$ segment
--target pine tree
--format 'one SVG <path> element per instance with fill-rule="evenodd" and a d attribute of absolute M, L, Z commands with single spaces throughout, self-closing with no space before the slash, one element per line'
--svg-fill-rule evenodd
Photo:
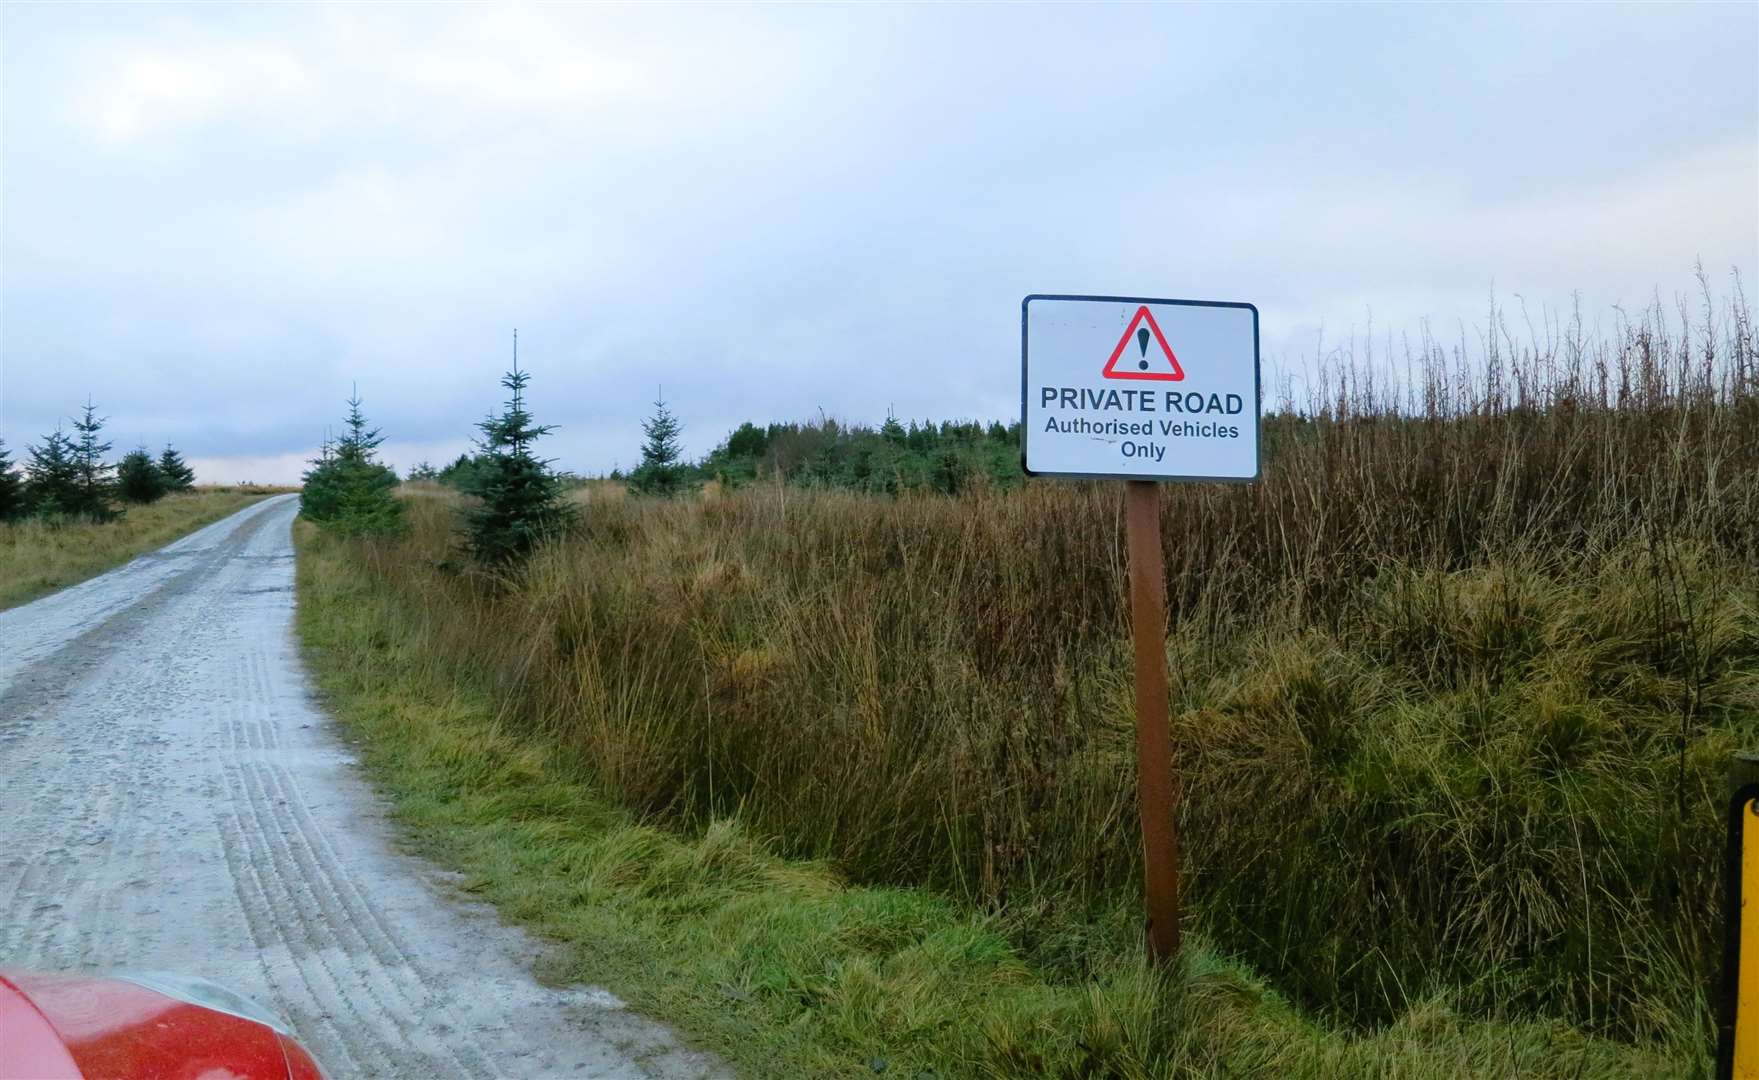
<path fill-rule="evenodd" d="M 964 486 L 966 470 L 964 464 L 955 451 L 949 448 L 941 452 L 936 462 L 933 475 L 933 483 L 936 489 L 947 495 L 957 495 Z"/>
<path fill-rule="evenodd" d="M 458 458 L 439 470 L 437 478 L 439 483 L 463 490 L 469 486 L 471 479 L 479 467 L 479 460 L 476 456 L 466 453 L 461 453 Z"/>
<path fill-rule="evenodd" d="M 375 428 L 369 429 L 361 407 L 362 402 L 356 390 L 348 401 L 349 412 L 343 421 L 347 431 L 334 445 L 333 454 L 338 460 L 369 461 L 376 460 L 375 452 L 384 441 L 380 430 Z"/>
<path fill-rule="evenodd" d="M 575 510 L 564 498 L 561 481 L 550 469 L 548 460 L 537 458 L 532 451 L 533 442 L 554 430 L 552 426 L 534 424 L 523 397 L 530 375 L 518 369 L 516 353 L 514 366 L 500 382 L 511 394 L 500 414 L 491 416 L 477 426 L 482 433 L 475 465 L 463 478 L 462 489 L 480 500 L 461 511 L 466 548 L 476 561 L 487 566 L 502 566 L 526 556 L 542 538 L 568 526 Z"/>
<path fill-rule="evenodd" d="M 361 400 L 356 392 L 349 400 L 349 412 L 344 422 L 347 432 L 332 445 L 327 439 L 323 453 L 303 477 L 302 512 L 308 518 L 348 535 L 388 534 L 402 531 L 404 507 L 393 492 L 399 481 L 395 472 L 377 460 L 376 451 L 384 439 L 378 429 L 369 428 L 361 408 Z"/>
<path fill-rule="evenodd" d="M 171 445 L 167 444 L 157 461 L 156 466 L 168 493 L 174 493 L 189 490 L 194 484 L 195 474 Z"/>
<path fill-rule="evenodd" d="M 168 493 L 165 480 L 152 456 L 143 446 L 124 455 L 117 467 L 117 492 L 124 501 L 137 504 L 150 504 Z"/>
<path fill-rule="evenodd" d="M 82 418 L 72 424 L 79 437 L 72 442 L 73 458 L 76 470 L 75 505 L 71 512 L 95 521 L 109 521 L 119 515 L 112 505 L 115 489 L 114 466 L 103 459 L 113 445 L 99 440 L 106 418 L 96 417 L 96 407 L 88 400 Z"/>
<path fill-rule="evenodd" d="M 58 428 L 36 445 L 28 448 L 29 461 L 26 467 L 26 494 L 34 515 L 46 518 L 62 517 L 77 512 L 78 498 L 77 484 L 78 472 L 74 459 L 74 444 L 63 431 Z"/>
<path fill-rule="evenodd" d="M 642 494 L 669 496 L 677 493 L 683 485 L 686 470 L 679 462 L 681 455 L 680 437 L 682 426 L 669 411 L 663 399 L 655 402 L 656 413 L 642 424 L 646 440 L 643 446 L 641 462 L 630 475 L 629 483 L 632 490 Z"/>
<path fill-rule="evenodd" d="M 23 516 L 27 509 L 23 479 L 15 469 L 10 456 L 6 449 L 4 441 L 0 439 L 0 521 L 14 520 Z"/>

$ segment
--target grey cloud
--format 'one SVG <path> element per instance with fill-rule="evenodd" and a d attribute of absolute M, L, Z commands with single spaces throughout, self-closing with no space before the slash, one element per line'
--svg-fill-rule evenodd
<path fill-rule="evenodd" d="M 105 7 L 12 7 L 0 27 L 4 122 L 0 145 L 0 434 L 21 445 L 94 392 L 123 439 L 174 440 L 213 469 L 296 472 L 356 381 L 400 464 L 460 444 L 496 397 L 514 325 L 562 464 L 592 472 L 633 456 L 640 418 L 662 383 L 698 453 L 743 418 L 1005 415 L 1012 409 L 1018 297 L 1034 290 L 1104 291 L 1249 299 L 1262 307 L 1268 352 L 1305 350 L 1318 327 L 1476 318 L 1495 287 L 1563 305 L 1576 289 L 1595 310 L 1683 287 L 1697 256 L 1713 270 L 1759 262 L 1753 8 L 1019 8 Z"/>

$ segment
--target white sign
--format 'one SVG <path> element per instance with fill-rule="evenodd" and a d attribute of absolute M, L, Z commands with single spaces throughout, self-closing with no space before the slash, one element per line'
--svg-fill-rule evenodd
<path fill-rule="evenodd" d="M 1259 475 L 1259 366 L 1257 309 L 1251 304 L 1090 296 L 1031 295 L 1022 303 L 1023 459 L 1028 474 L 1097 478 L 1252 481 Z"/>

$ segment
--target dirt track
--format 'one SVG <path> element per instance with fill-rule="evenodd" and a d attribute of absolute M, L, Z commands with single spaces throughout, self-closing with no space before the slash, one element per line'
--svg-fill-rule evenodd
<path fill-rule="evenodd" d="M 0 616 L 0 966 L 66 970 L 157 970 L 202 975 L 255 997 L 285 1017 L 333 1076 L 694 1077 L 724 1072 L 601 990 L 543 988 L 528 973 L 538 947 L 483 907 L 458 900 L 440 871 L 394 850 L 381 808 L 310 695 L 292 636 L 294 496 L 266 500 L 121 569 Z"/>

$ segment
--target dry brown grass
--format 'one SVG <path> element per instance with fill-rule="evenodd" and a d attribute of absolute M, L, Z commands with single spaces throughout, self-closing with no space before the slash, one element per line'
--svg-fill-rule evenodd
<path fill-rule="evenodd" d="M 1628 1038 L 1697 1039 L 1714 960 L 1719 775 L 1726 753 L 1759 737 L 1759 373 L 1744 305 L 1677 328 L 1659 309 L 1599 340 L 1572 333 L 1473 356 L 1414 349 L 1415 383 L 1391 391 L 1361 363 L 1331 367 L 1318 395 L 1268 422 L 1266 477 L 1255 487 L 1169 487 L 1163 525 L 1191 916 L 1201 931 L 1310 1007 L 1357 1022 L 1382 1022 L 1437 994 L 1479 1013 L 1544 1014 Z M 654 819 L 691 824 L 735 814 L 792 852 L 828 858 L 861 881 L 929 883 L 997 913 L 1043 969 L 1075 978 L 1132 943 L 1137 863 L 1120 494 L 1106 485 L 1032 483 L 1019 493 L 888 499 L 763 487 L 680 504 L 592 497 L 576 534 L 544 551 L 511 587 L 458 574 L 444 502 L 423 499 L 407 541 L 361 549 L 380 581 L 407 601 L 425 647 L 498 702 L 510 729 L 546 733 L 577 751 L 611 793 Z"/>
<path fill-rule="evenodd" d="M 1443 1080 L 1480 1075 L 1556 1080 L 1703 1076 L 1707 1046 L 1695 1038 L 1641 1046 L 1588 1037 L 1555 1019 L 1524 1017 L 1488 1021 L 1462 1016 L 1443 995 L 1419 1000 L 1377 1031 L 1359 1032 L 1314 1022 L 1237 961 L 1220 957 L 1201 935 L 1188 936 L 1177 970 L 1152 973 L 1128 931 L 1088 951 L 1078 972 L 1054 960 L 1055 942 L 1020 936 L 1018 924 L 924 888 L 851 884 L 823 861 L 781 859 L 737 818 L 720 817 L 697 830 L 658 829 L 606 804 L 600 786 L 567 745 L 496 722 L 494 696 L 460 682 L 454 664 L 424 638 L 439 628 L 360 561 L 345 539 L 303 523 L 299 527 L 299 628 L 323 691 L 415 846 L 461 873 L 470 892 L 562 948 L 544 966 L 560 982 L 600 984 L 724 1058 L 743 1075 L 774 1077 L 944 1077 L 1182 1080 L 1235 1077 Z"/>
<path fill-rule="evenodd" d="M 119 521 L 101 524 L 81 522 L 49 524 L 33 520 L 0 525 L 0 609 L 15 606 L 86 579 L 161 546 L 271 494 L 295 489 L 257 487 L 200 486 L 189 492 L 172 495 L 145 506 L 131 506 Z"/>

